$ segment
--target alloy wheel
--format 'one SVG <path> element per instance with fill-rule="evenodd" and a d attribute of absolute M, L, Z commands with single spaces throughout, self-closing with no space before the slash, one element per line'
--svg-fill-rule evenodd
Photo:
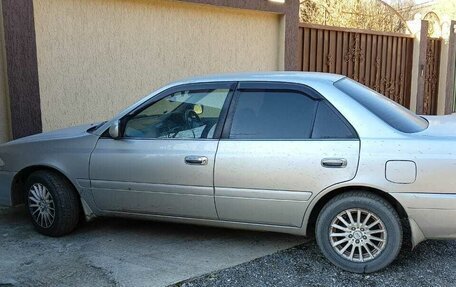
<path fill-rule="evenodd" d="M 39 183 L 34 183 L 31 187 L 28 193 L 28 204 L 31 215 L 36 224 L 43 228 L 50 228 L 54 222 L 55 218 L 55 204 L 52 195 L 49 191 L 43 184 Z"/>
<path fill-rule="evenodd" d="M 352 262 L 366 262 L 372 260 L 380 255 L 386 246 L 387 240 L 387 231 L 383 222 L 377 215 L 372 212 L 363 209 L 355 208 L 353 209 L 348 209 L 340 213 L 332 220 L 329 232 L 330 243 L 334 250 L 342 257 Z"/>

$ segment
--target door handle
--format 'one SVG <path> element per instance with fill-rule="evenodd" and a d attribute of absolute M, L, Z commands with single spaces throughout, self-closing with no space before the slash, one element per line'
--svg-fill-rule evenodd
<path fill-rule="evenodd" d="M 185 163 L 191 165 L 207 165 L 208 163 L 208 158 L 204 156 L 186 156 L 185 159 Z"/>
<path fill-rule="evenodd" d="M 347 160 L 342 158 L 324 158 L 326 159 L 322 159 L 321 164 L 323 167 L 328 168 L 345 168 L 347 165 Z"/>

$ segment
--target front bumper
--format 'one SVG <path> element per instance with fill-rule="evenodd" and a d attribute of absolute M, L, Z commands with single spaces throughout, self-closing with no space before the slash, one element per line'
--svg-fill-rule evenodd
<path fill-rule="evenodd" d="M 393 193 L 392 195 L 399 201 L 405 209 L 411 222 L 416 224 L 415 228 L 418 227 L 421 232 L 423 237 L 420 241 L 427 239 L 456 239 L 456 194 L 444 194 L 422 193 Z"/>
<path fill-rule="evenodd" d="M 16 173 L 14 172 L 0 171 L 0 206 L 12 206 L 13 204 L 11 195 L 12 187 L 13 180 Z"/>

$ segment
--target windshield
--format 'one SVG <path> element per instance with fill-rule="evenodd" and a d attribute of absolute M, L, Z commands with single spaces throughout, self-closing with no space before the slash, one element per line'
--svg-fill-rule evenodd
<path fill-rule="evenodd" d="M 348 78 L 344 78 L 334 83 L 334 86 L 355 100 L 393 128 L 405 133 L 413 133 L 420 132 L 426 129 L 429 125 L 428 121 L 395 102 L 373 90 L 359 83 Z"/>

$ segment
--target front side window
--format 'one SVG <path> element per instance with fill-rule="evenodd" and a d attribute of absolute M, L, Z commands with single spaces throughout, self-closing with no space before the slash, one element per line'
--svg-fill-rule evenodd
<path fill-rule="evenodd" d="M 229 89 L 213 89 L 209 90 L 190 90 L 174 93 L 156 102 L 134 116 L 126 122 L 125 127 L 124 136 L 132 138 L 163 139 L 171 138 L 184 139 L 196 139 L 213 138 L 214 134 L 222 108 L 230 91 Z"/>
<path fill-rule="evenodd" d="M 230 139 L 269 139 L 273 140 L 278 139 L 308 139 L 311 137 L 312 129 L 318 102 L 311 98 L 299 92 L 289 91 L 263 90 L 245 90 L 240 92 L 237 102 L 235 112 L 233 116 L 230 134 Z"/>

